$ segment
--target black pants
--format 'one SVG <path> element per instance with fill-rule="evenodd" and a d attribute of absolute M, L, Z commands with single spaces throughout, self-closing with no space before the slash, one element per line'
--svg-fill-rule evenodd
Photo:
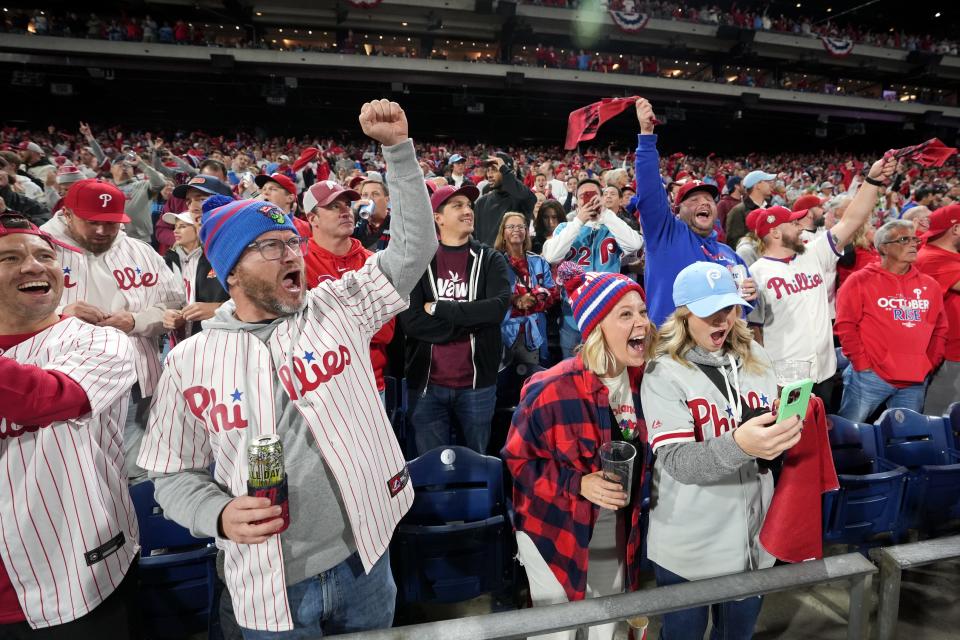
<path fill-rule="evenodd" d="M 129 570 L 114 592 L 89 613 L 70 622 L 40 629 L 32 629 L 27 622 L 0 625 L 0 640 L 84 640 L 89 639 L 138 640 L 143 636 L 139 623 L 140 617 L 138 595 L 138 557 L 133 560 Z"/>

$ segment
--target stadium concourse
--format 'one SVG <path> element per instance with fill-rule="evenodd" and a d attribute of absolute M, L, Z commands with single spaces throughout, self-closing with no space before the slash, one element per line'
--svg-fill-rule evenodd
<path fill-rule="evenodd" d="M 0 459 L 8 487 L 0 497 L 0 638 L 306 638 L 393 629 L 399 639 L 420 637 L 405 625 L 524 609 L 560 620 L 584 600 L 605 609 L 625 593 L 677 598 L 652 614 L 529 635 L 554 640 L 754 638 L 954 638 L 960 621 L 960 308 L 960 67 L 952 6 L 920 1 L 908 16 L 894 2 L 676 2 L 451 0 L 431 9 L 409 0 L 346 0 L 317 7 L 294 0 L 185 5 L 172 0 L 121 9 L 108 4 L 3 7 L 0 47 L 8 95 L 0 127 Z"/>

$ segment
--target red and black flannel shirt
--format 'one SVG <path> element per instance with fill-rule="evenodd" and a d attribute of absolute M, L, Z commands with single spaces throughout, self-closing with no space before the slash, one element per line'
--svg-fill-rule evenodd
<path fill-rule="evenodd" d="M 513 494 L 516 530 L 525 532 L 532 540 L 564 589 L 570 601 L 584 599 L 587 585 L 588 547 L 600 509 L 580 495 L 580 477 L 601 470 L 598 447 L 612 439 L 612 418 L 607 389 L 597 375 L 585 368 L 579 354 L 531 378 L 524 387 L 501 455 L 514 479 Z M 636 482 L 629 506 L 618 513 L 618 526 L 627 526 L 623 519 L 629 517 L 626 557 L 627 583 L 630 590 L 638 588 L 639 576 L 641 482 Z M 640 457 L 647 437 L 641 409 L 639 392 L 642 369 L 629 369 L 640 433 Z M 643 479 L 643 467 L 639 458 L 634 473 Z"/>

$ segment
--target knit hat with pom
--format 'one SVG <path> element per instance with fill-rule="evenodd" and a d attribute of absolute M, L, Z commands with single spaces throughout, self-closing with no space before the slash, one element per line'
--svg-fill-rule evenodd
<path fill-rule="evenodd" d="M 631 291 L 636 291 L 645 299 L 644 292 L 638 283 L 621 274 L 600 272 L 584 272 L 581 266 L 571 262 L 563 262 L 557 272 L 558 279 L 568 294 L 573 314 L 583 339 L 587 338 L 591 332 L 613 308 L 622 297 Z"/>

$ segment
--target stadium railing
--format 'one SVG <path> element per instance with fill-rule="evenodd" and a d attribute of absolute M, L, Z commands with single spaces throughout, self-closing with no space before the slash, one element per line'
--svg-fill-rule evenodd
<path fill-rule="evenodd" d="M 848 640 L 861 640 L 866 638 L 868 610 L 866 599 L 871 578 L 878 569 L 860 553 L 849 553 L 823 559 L 634 592 L 555 605 L 498 613 L 336 636 L 343 640 L 505 640 L 629 619 L 639 616 L 650 616 L 727 601 L 834 582 L 846 581 L 851 585 L 847 635 Z"/>
<path fill-rule="evenodd" d="M 903 570 L 930 564 L 944 560 L 960 558 L 960 535 L 914 543 L 874 549 L 869 554 L 879 566 L 879 599 L 877 615 L 877 640 L 889 640 L 895 637 L 899 608 L 899 602 L 902 574 Z"/>

